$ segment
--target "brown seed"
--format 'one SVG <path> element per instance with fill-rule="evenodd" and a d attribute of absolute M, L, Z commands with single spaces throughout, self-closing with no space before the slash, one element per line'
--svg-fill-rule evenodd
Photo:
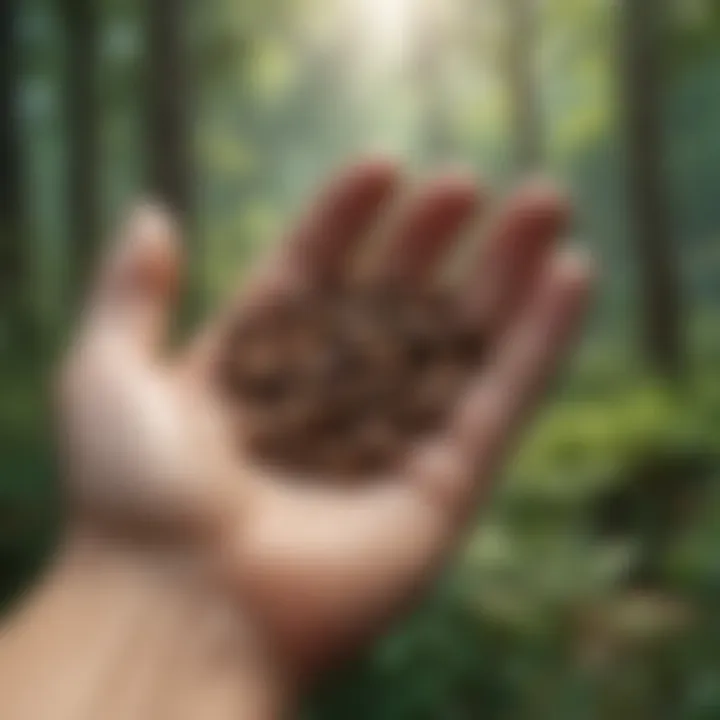
<path fill-rule="evenodd" d="M 341 289 L 330 295 L 297 295 L 289 305 L 265 308 L 249 322 L 240 323 L 229 336 L 220 368 L 226 392 L 235 400 L 250 446 L 258 457 L 301 474 L 325 474 L 346 481 L 380 472 L 393 464 L 417 434 L 433 430 L 443 422 L 463 386 L 482 356 L 481 334 L 457 321 L 450 294 L 445 291 L 407 292 L 395 287 L 366 287 Z"/>
<path fill-rule="evenodd" d="M 388 465 L 398 452 L 400 441 L 397 430 L 389 419 L 377 417 L 366 421 L 359 426 L 357 431 L 358 459 L 362 470 L 368 471 L 377 470 Z"/>

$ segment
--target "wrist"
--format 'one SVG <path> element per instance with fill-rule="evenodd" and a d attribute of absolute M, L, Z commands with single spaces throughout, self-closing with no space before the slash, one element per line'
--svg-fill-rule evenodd
<path fill-rule="evenodd" d="M 207 718 L 231 716 L 249 720 L 274 720 L 286 707 L 289 693 L 278 664 L 273 662 L 245 612 L 220 589 L 205 558 L 171 547 L 141 547 L 110 541 L 84 531 L 67 538 L 41 585 L 7 623 L 0 651 L 1 696 L 11 698 L 7 720 L 49 717 L 48 708 L 52 708 L 52 717 L 110 717 L 138 719 L 180 715 Z"/>

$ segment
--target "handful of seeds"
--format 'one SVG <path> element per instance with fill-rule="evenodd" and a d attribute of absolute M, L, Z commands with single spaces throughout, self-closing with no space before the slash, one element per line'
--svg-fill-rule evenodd
<path fill-rule="evenodd" d="M 249 453 L 262 462 L 298 476 L 326 476 L 339 481 L 370 476 L 393 468 L 412 441 L 441 427 L 469 377 L 484 357 L 482 333 L 462 321 L 454 310 L 452 297 L 443 291 L 405 292 L 385 287 L 354 287 L 327 294 L 303 294 L 267 307 L 248 318 L 240 318 L 227 335 L 218 371 L 219 388 L 236 413 L 238 438 Z"/>

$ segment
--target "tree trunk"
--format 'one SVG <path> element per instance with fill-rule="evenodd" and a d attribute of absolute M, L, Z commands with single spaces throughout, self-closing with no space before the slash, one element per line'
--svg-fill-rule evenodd
<path fill-rule="evenodd" d="M 624 0 L 624 65 L 628 183 L 631 218 L 641 276 L 644 345 L 648 360 L 655 370 L 668 378 L 677 378 L 682 370 L 683 352 L 678 261 L 673 248 L 672 220 L 665 178 L 662 112 L 663 22 L 663 3 L 640 0 Z"/>
<path fill-rule="evenodd" d="M 19 97 L 20 51 L 18 45 L 18 0 L 4 0 L 0 5 L 0 189 L 0 289 L 0 319 L 4 341 L 10 344 L 18 341 L 17 330 L 26 325 L 25 321 L 29 315 L 29 298 L 26 291 L 29 283 L 30 269 L 27 254 L 27 238 L 26 207 L 23 185 L 21 146 L 21 133 L 18 115 Z"/>
<path fill-rule="evenodd" d="M 152 198 L 164 204 L 178 219 L 186 239 L 190 237 L 189 248 L 191 258 L 187 265 L 190 269 L 185 296 L 184 320 L 189 322 L 202 306 L 201 263 L 197 244 L 193 242 L 194 220 L 194 153 L 192 113 L 192 84 L 189 40 L 187 23 L 189 7 L 188 0 L 148 0 L 146 7 L 146 143 L 147 181 Z"/>
<path fill-rule="evenodd" d="M 100 133 L 98 93 L 99 37 L 98 4 L 95 0 L 63 0 L 62 7 L 67 39 L 67 53 L 65 69 L 65 108 L 68 160 L 66 185 L 71 274 L 70 278 L 72 299 L 76 301 L 86 287 L 89 272 L 101 239 L 101 196 L 99 178 Z"/>
<path fill-rule="evenodd" d="M 537 0 L 505 0 L 508 16 L 507 62 L 508 82 L 510 98 L 510 116 L 515 154 L 515 168 L 520 173 L 536 170 L 541 164 L 543 157 L 542 126 L 542 115 L 538 93 L 536 70 L 538 60 L 537 53 Z"/>
<path fill-rule="evenodd" d="M 190 222 L 193 208 L 193 178 L 190 82 L 187 28 L 185 23 L 187 11 L 186 0 L 150 0 L 147 4 L 147 92 L 146 149 L 150 190 L 159 200 L 167 204 L 186 226 Z"/>

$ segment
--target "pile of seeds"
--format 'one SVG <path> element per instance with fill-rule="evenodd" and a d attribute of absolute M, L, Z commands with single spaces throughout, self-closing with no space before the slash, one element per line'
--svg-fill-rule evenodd
<path fill-rule="evenodd" d="M 460 320 L 449 295 L 441 291 L 404 293 L 383 287 L 344 289 L 331 295 L 299 295 L 240 319 L 228 334 L 218 373 L 222 391 L 237 412 L 239 440 L 259 460 L 296 474 L 325 475 L 335 478 L 356 478 L 381 472 L 395 464 L 411 441 L 440 427 L 458 398 L 468 378 L 482 360 L 483 344 L 480 333 Z"/>

